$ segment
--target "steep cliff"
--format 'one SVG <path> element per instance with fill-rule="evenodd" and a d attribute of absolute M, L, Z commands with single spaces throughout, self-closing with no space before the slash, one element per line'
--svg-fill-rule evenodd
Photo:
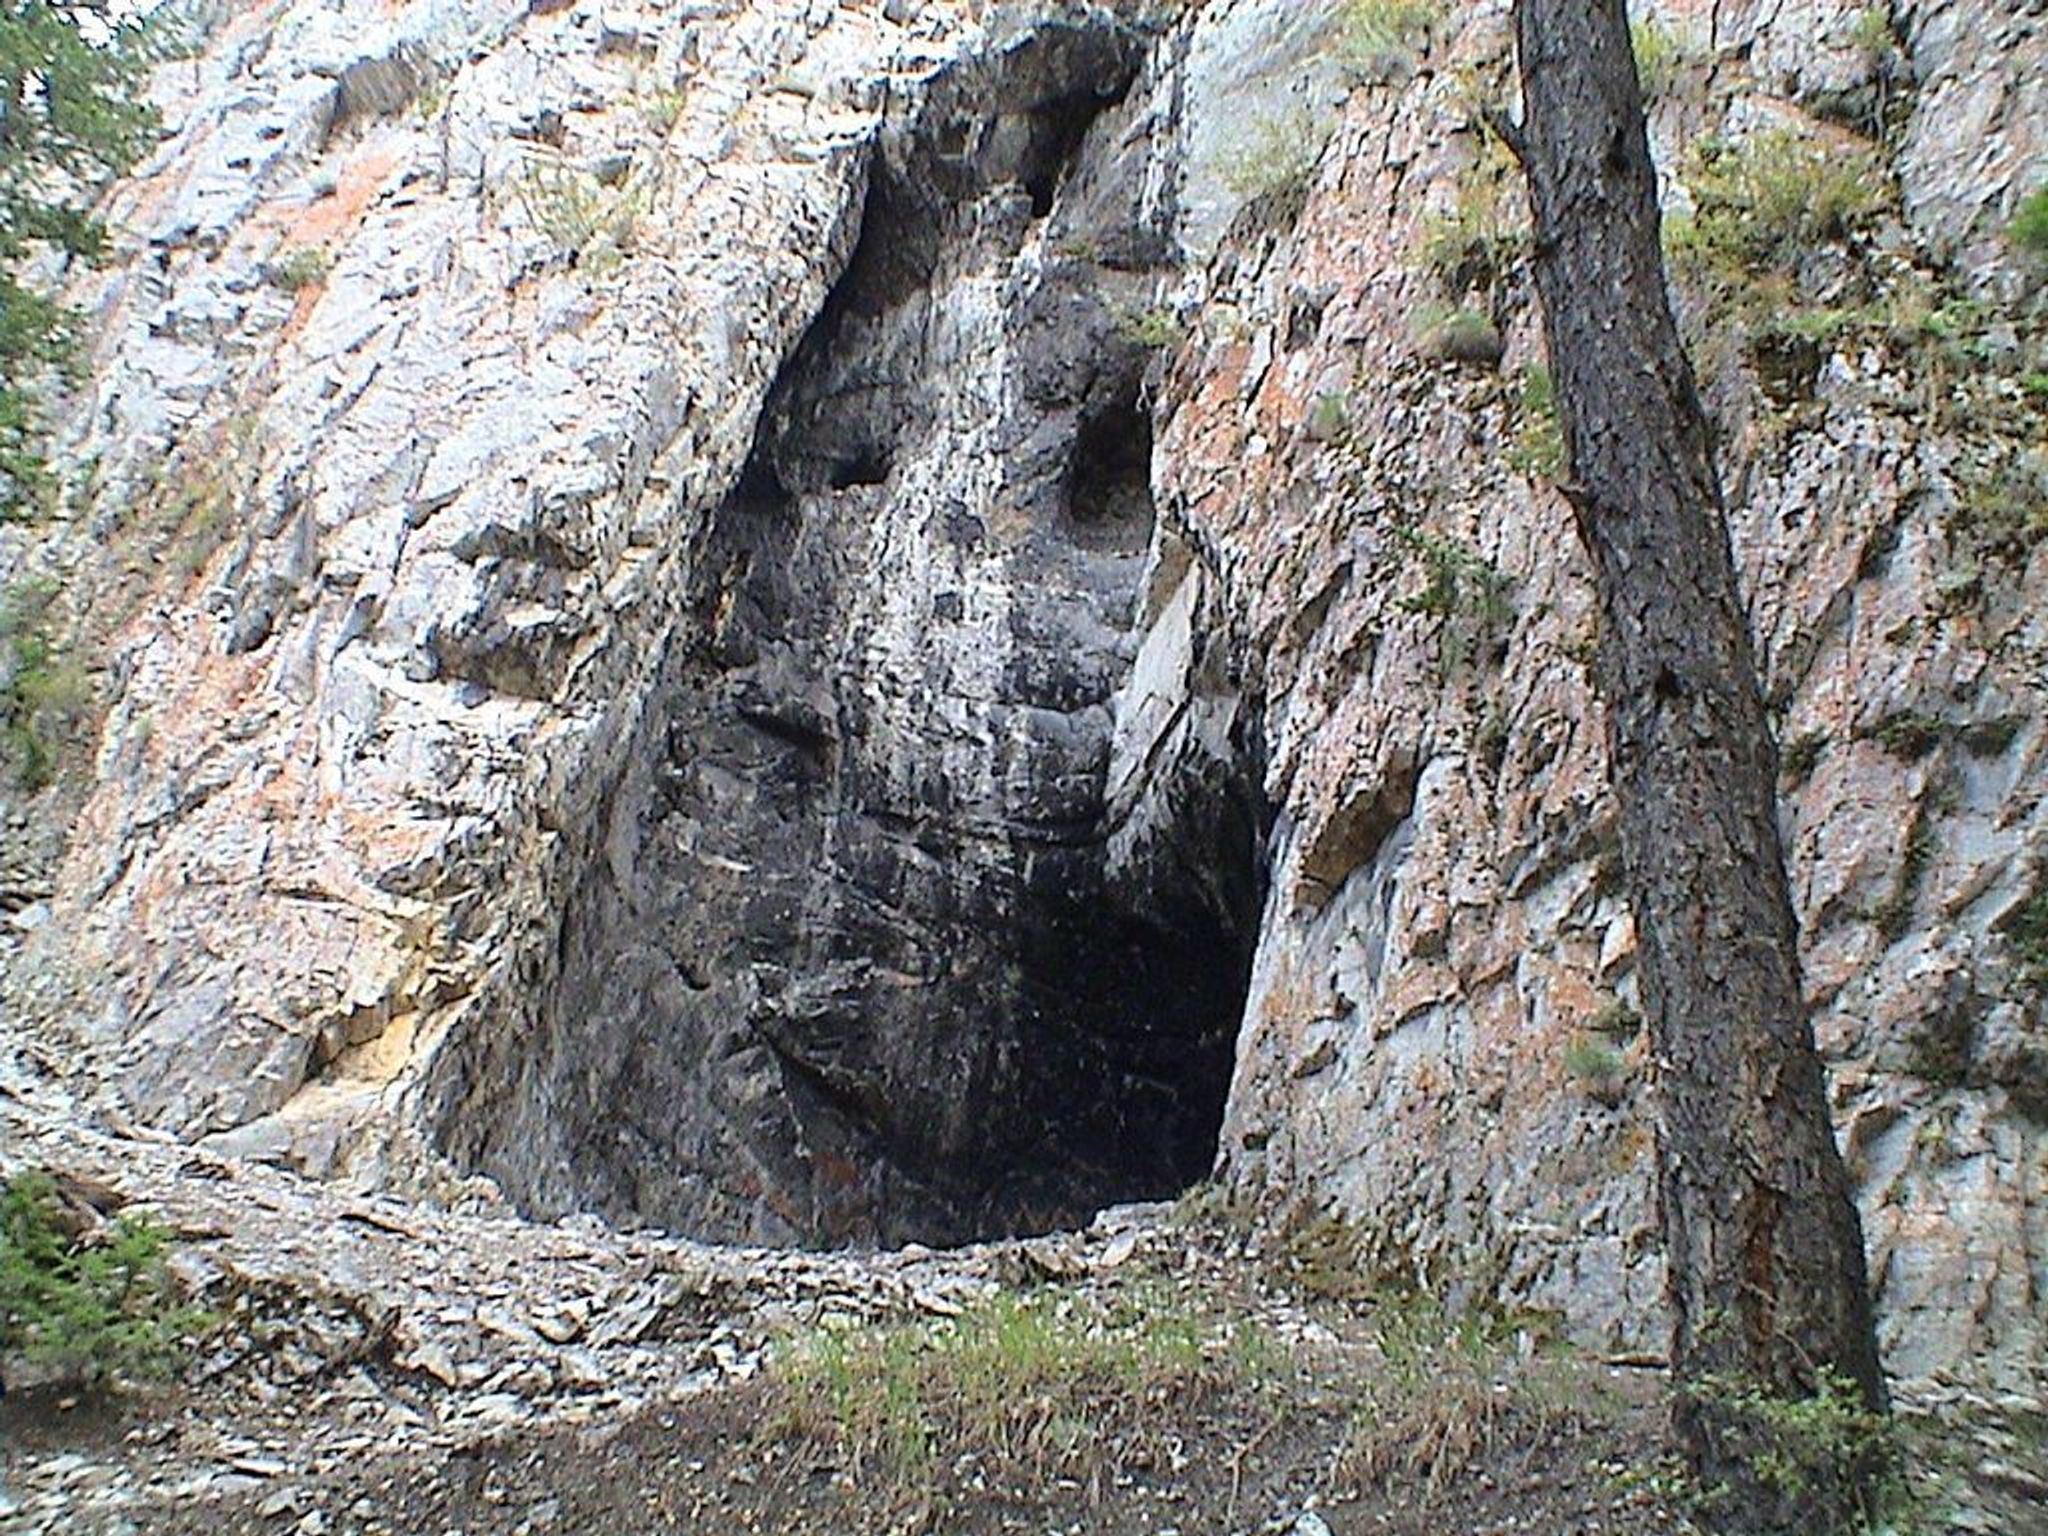
<path fill-rule="evenodd" d="M 1660 1288 L 1644 1083 L 1651 1071 L 1632 1011 L 1630 925 L 1615 873 L 1599 719 L 1586 672 L 1594 604 L 1563 504 L 1545 483 L 1535 315 L 1514 246 L 1521 217 L 1503 155 L 1473 125 L 1474 100 L 1507 100 L 1505 6 L 1475 7 L 1457 34 L 1350 99 L 1296 224 L 1238 229 L 1204 289 L 1203 323 L 1171 382 L 1158 466 L 1165 521 L 1189 529 L 1241 653 L 1261 662 L 1254 699 L 1269 751 L 1273 878 L 1221 1156 L 1226 1175 L 1283 1198 L 1323 1198 L 1346 1214 L 1387 1268 L 1563 1310 L 1624 1346 L 1656 1346 Z M 1892 1369 L 2031 1381 L 2042 1358 L 2044 993 L 2024 932 L 2042 900 L 2041 402 L 2039 273 L 2001 237 L 2048 122 L 2039 22 L 2000 9 L 1900 11 L 1880 39 L 1850 10 L 1701 7 L 1669 11 L 1655 127 L 1683 224 L 1673 263 L 1724 437 L 1733 530 L 1788 764 L 1783 805 L 1808 977 L 1865 1220 Z M 1852 165 L 1866 221 L 1806 226 L 1779 209 L 1798 248 L 1781 276 L 1761 258 L 1735 281 L 1698 255 L 1737 196 L 1848 200 L 1828 167 Z M 1856 127 L 1888 92 L 1876 141 Z"/>
<path fill-rule="evenodd" d="M 1504 2 L 1404 33 L 1282 0 L 1167 7 L 749 4 L 334 7 L 301 1 L 228 13 L 202 56 L 163 71 L 168 140 L 112 203 L 122 260 L 74 280 L 100 341 L 63 441 L 72 492 L 54 528 L 0 531 L 6 570 L 55 576 L 72 652 L 101 669 L 99 743 L 9 823 L 8 1077 L 20 1091 L 334 1176 L 429 1193 L 483 1172 L 520 1205 L 792 1243 L 930 1239 L 1041 1225 L 1218 1171 L 1253 1211 L 1341 1217 L 1365 1266 L 1564 1315 L 1584 1336 L 1651 1351 L 1662 1338 L 1645 1081 L 1587 648 L 1592 594 L 1554 487 L 1514 180 L 1478 111 L 1510 99 Z M 2039 1390 L 2043 1335 L 2044 873 L 2041 271 L 2005 235 L 2048 125 L 2048 44 L 2039 18 L 1975 0 L 1940 6 L 1661 6 L 1643 41 L 1678 227 L 1673 270 L 1724 437 L 1736 541 L 1788 763 L 1783 809 L 1813 991 L 1897 1373 Z M 1757 246 L 1761 209 L 1794 222 L 1783 251 Z M 1830 167 L 1839 208 L 1806 225 Z"/>

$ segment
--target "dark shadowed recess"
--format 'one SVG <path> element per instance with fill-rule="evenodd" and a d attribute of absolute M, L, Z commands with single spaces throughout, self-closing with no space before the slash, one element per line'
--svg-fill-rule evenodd
<path fill-rule="evenodd" d="M 1171 1195 L 1207 1174 L 1214 1158 L 1264 887 L 1255 742 L 1234 766 L 1162 792 L 1167 847 L 1126 868 L 1113 861 L 1104 800 L 1117 698 L 1138 646 L 1135 612 L 1152 530 L 1150 393 L 1161 360 L 1118 320 L 1153 300 L 1172 247 L 1169 210 L 1146 206 L 1146 144 L 1130 96 L 1147 40 L 1101 18 L 1035 28 L 950 71 L 875 153 L 860 236 L 842 278 L 772 389 L 747 469 L 691 553 L 685 608 L 620 774 L 589 825 L 563 829 L 566 893 L 557 931 L 531 946 L 503 1020 L 446 1051 L 433 1111 L 444 1147 L 540 1215 L 582 1208 L 720 1239 L 809 1244 L 947 1242 L 1071 1223 L 1108 1202 Z"/>

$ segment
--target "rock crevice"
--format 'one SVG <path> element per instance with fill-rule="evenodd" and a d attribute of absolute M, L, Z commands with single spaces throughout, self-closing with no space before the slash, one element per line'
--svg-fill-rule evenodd
<path fill-rule="evenodd" d="M 1148 386 L 1157 350 L 1131 335 L 1128 315 L 1157 299 L 1171 246 L 1142 197 L 1150 145 L 1128 103 L 1143 40 L 1100 24 L 1049 27 L 944 74 L 874 150 L 860 235 L 843 275 L 769 394 L 749 464 L 690 557 L 690 588 L 617 783 L 586 832 L 552 952 L 504 1005 L 518 1022 L 483 1024 L 442 1051 L 436 1117 L 443 1146 L 539 1212 L 589 1208 L 714 1236 L 809 1243 L 951 1238 L 1054 1225 L 1115 1199 L 1172 1193 L 1211 1166 L 1258 910 L 1257 818 L 1174 823 L 1212 879 L 1189 886 L 1115 861 L 1104 799 L 1118 693 L 1132 665 L 1139 580 L 1153 532 Z"/>

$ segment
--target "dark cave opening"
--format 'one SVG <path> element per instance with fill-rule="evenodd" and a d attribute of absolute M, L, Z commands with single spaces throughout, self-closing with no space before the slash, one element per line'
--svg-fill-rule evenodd
<path fill-rule="evenodd" d="M 1133 388 L 1119 394 L 1106 407 L 1084 414 L 1078 428 L 1067 479 L 1067 507 L 1078 537 L 1109 546 L 1131 549 L 1143 548 L 1151 537 L 1154 515 L 1150 486 L 1153 434 L 1151 415 Z"/>
<path fill-rule="evenodd" d="M 1137 219 L 1141 168 L 1078 162 L 1139 141 L 1097 122 L 1124 97 L 1140 54 L 1126 33 L 1054 26 L 963 71 L 878 149 L 848 265 L 769 392 L 749 461 L 693 550 L 681 616 L 616 783 L 570 857 L 580 871 L 552 948 L 521 977 L 520 1022 L 453 1056 L 440 1123 L 446 1148 L 538 1214 L 582 1209 L 715 1239 L 823 1246 L 965 1240 L 1069 1225 L 1112 1203 L 1171 1196 L 1208 1175 L 1215 1157 L 1265 888 L 1256 744 L 1237 732 L 1220 752 L 1162 767 L 1135 837 L 1108 799 L 1119 699 L 1137 649 L 1139 590 L 1154 529 L 1146 348 L 1119 334 L 1112 296 L 1145 291 L 1141 266 L 1018 264 L 996 332 L 974 339 L 948 305 L 947 284 L 1019 256 L 1022 210 L 1074 224 L 1078 245 L 1126 253 L 1159 245 Z M 989 358 L 1011 371 L 1000 393 L 975 387 Z"/>
<path fill-rule="evenodd" d="M 886 483 L 892 467 L 887 457 L 877 452 L 857 452 L 832 464 L 828 479 L 829 487 L 834 490 L 843 490 L 863 486 L 874 486 Z"/>
<path fill-rule="evenodd" d="M 1009 1219 L 1010 1228 L 1074 1221 L 1107 1204 L 1175 1196 L 1208 1176 L 1214 1165 L 1249 978 L 1263 884 L 1251 820 L 1232 817 L 1230 827 L 1175 827 L 1177 863 L 1206 864 L 1246 898 L 1234 911 L 1219 911 L 1194 892 L 1126 885 L 1090 904 L 1055 898 L 1020 912 L 1018 959 L 1026 1003 L 1018 1019 L 1020 1044 L 1051 1053 L 1036 1092 L 1044 1135 L 1025 1152 L 1050 1181 L 1048 1208 L 1037 1221 Z"/>

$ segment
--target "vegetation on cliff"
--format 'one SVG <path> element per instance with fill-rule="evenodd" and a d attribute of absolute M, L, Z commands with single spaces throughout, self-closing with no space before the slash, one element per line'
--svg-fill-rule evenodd
<path fill-rule="evenodd" d="M 1704 1511 L 1716 1530 L 1753 1534 L 1849 1528 L 1871 1512 L 1890 1473 L 1881 1422 L 1887 1395 L 1875 1343 L 1860 1221 L 1834 1137 L 1824 1080 L 1801 982 L 1794 910 L 1777 825 L 1777 759 L 1729 540 L 1713 435 L 1669 302 L 1660 244 L 1660 214 L 1635 53 L 1622 0 L 1519 0 L 1516 15 L 1524 110 L 1520 126 L 1501 125 L 1525 165 L 1535 223 L 1534 262 L 1568 470 L 1563 490 L 1593 565 L 1603 615 L 1595 672 L 1606 707 L 1625 876 L 1638 928 L 1644 1010 L 1657 1057 L 1658 1154 L 1680 1442 L 1711 1501 Z M 1874 178 L 1841 167 L 1819 180 L 1795 140 L 1763 139 L 1702 213 L 1718 247 L 1750 269 L 1874 208 Z M 1813 1421 L 1829 1429 L 1801 1456 L 1786 1426 Z M 1834 1432 L 1843 1413 L 1870 1427 L 1852 1441 Z"/>
<path fill-rule="evenodd" d="M 108 1221 L 89 1201 L 68 1193 L 51 1174 L 32 1172 L 17 1175 L 0 1188 L 0 1356 L 22 1360 L 58 1377 L 91 1385 L 171 1376 L 188 1340 L 206 1327 L 205 1313 L 187 1305 L 168 1268 L 170 1233 L 147 1217 L 123 1214 Z"/>
<path fill-rule="evenodd" d="M 38 251 L 91 260 L 104 254 L 106 232 L 90 211 L 100 189 L 136 160 L 155 132 L 156 118 L 143 93 L 143 72 L 156 50 L 151 32 L 111 0 L 5 0 L 0 5 L 0 517 L 20 517 L 34 510 L 51 492 L 42 452 L 37 382 L 74 366 L 74 319 L 64 306 L 21 278 L 19 263 Z"/>

